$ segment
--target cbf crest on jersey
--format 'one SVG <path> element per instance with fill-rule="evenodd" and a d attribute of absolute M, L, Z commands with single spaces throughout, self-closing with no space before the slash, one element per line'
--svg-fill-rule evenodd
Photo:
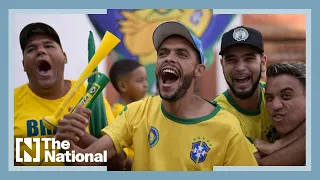
<path fill-rule="evenodd" d="M 237 41 L 245 41 L 249 36 L 249 35 L 248 31 L 244 28 L 240 27 L 240 28 L 235 29 L 233 33 L 233 38 Z"/>
<path fill-rule="evenodd" d="M 153 147 L 158 143 L 159 139 L 159 133 L 157 129 L 155 127 L 151 126 L 150 129 L 148 136 L 149 146 L 151 148 Z"/>
<path fill-rule="evenodd" d="M 208 139 L 205 143 L 205 139 L 204 137 L 201 141 L 199 137 L 198 140 L 198 141 L 192 143 L 192 148 L 190 152 L 190 156 L 191 160 L 193 160 L 194 163 L 200 163 L 204 162 L 206 158 L 208 153 L 210 150 L 210 148 L 207 143 L 209 143 Z M 210 144 L 209 144 L 210 146 L 212 145 Z"/>

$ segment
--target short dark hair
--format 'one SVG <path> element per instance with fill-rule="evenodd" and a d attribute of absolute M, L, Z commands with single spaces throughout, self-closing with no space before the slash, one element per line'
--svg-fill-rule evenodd
<path fill-rule="evenodd" d="M 269 66 L 266 73 L 268 79 L 270 77 L 275 77 L 279 75 L 286 74 L 290 75 L 294 77 L 300 81 L 304 88 L 306 87 L 306 64 L 302 62 L 279 62 L 281 63 L 276 63 Z"/>
<path fill-rule="evenodd" d="M 115 62 L 110 69 L 109 75 L 111 80 L 111 82 L 116 90 L 119 92 L 120 92 L 118 87 L 117 84 L 119 80 L 120 77 L 127 76 L 131 74 L 132 72 L 133 71 L 139 67 L 142 66 L 138 61 L 129 59 L 123 59 Z"/>

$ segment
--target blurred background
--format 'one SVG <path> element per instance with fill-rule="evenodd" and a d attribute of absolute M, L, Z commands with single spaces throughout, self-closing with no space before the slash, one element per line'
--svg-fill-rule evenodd
<path fill-rule="evenodd" d="M 172 20 L 181 22 L 191 31 L 202 40 L 205 51 L 206 67 L 206 74 L 198 81 L 196 90 L 199 95 L 207 99 L 211 100 L 218 94 L 224 91 L 228 88 L 225 82 L 220 63 L 218 53 L 220 49 L 220 40 L 223 33 L 237 26 L 241 25 L 253 27 L 262 33 L 265 45 L 265 53 L 268 57 L 268 65 L 281 61 L 299 61 L 306 62 L 306 16 L 303 14 L 216 14 L 210 9 L 112 9 L 103 14 L 14 14 L 9 21 L 9 36 L 12 46 L 9 53 L 12 66 L 9 72 L 13 72 L 14 79 L 13 86 L 15 88 L 29 81 L 23 69 L 22 62 L 22 54 L 19 42 L 19 36 L 20 32 L 25 25 L 34 22 L 43 22 L 48 24 L 56 30 L 60 37 L 63 49 L 66 53 L 68 58 L 68 63 L 65 70 L 65 78 L 76 80 L 85 68 L 88 63 L 88 43 L 89 31 L 93 31 L 96 47 L 98 47 L 102 36 L 106 31 L 110 31 L 122 40 L 121 42 L 114 50 L 99 66 L 99 71 L 108 75 L 109 69 L 114 62 L 125 58 L 138 61 L 146 67 L 147 71 L 147 80 L 149 84 L 148 94 L 156 94 L 154 67 L 156 59 L 156 54 L 152 42 L 152 34 L 155 28 L 160 24 L 166 21 Z M 110 82 L 105 90 L 104 94 L 111 105 L 118 99 L 118 95 Z"/>

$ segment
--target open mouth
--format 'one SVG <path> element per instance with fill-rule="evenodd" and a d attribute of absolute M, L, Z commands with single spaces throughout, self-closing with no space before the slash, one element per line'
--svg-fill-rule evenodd
<path fill-rule="evenodd" d="M 233 78 L 235 79 L 234 80 L 238 83 L 240 84 L 244 84 L 248 82 L 249 82 L 250 78 L 250 76 L 237 76 Z"/>
<path fill-rule="evenodd" d="M 46 73 L 50 72 L 51 68 L 51 65 L 49 64 L 50 63 L 44 60 L 39 60 L 37 64 L 38 72 L 41 74 L 48 74 Z"/>
<path fill-rule="evenodd" d="M 168 68 L 164 68 L 163 70 L 162 68 L 161 75 L 161 79 L 163 84 L 165 85 L 169 85 L 175 83 L 179 78 L 179 76 L 177 72 L 173 70 Z"/>

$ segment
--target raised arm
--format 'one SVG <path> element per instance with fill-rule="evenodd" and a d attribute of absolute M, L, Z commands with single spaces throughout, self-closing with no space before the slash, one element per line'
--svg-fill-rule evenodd
<path fill-rule="evenodd" d="M 260 166 L 300 166 L 304 164 L 305 163 L 306 155 L 306 140 L 305 135 L 303 135 L 297 140 L 288 146 L 273 153 L 269 155 L 265 156 L 260 159 L 257 159 L 258 162 Z"/>
<path fill-rule="evenodd" d="M 269 155 L 275 152 L 288 146 L 301 137 L 305 135 L 306 130 L 305 121 L 299 125 L 296 129 L 285 136 L 277 140 L 273 143 L 271 143 L 258 139 L 257 138 L 255 142 L 254 141 L 255 145 L 260 152 L 266 155 Z"/>
<path fill-rule="evenodd" d="M 63 119 L 59 121 L 56 136 L 55 134 L 56 139 L 61 140 L 69 140 L 73 141 L 76 145 L 82 148 L 86 148 L 87 147 L 93 143 L 98 140 L 98 139 L 93 136 L 86 131 L 86 128 L 89 123 L 89 118 L 90 120 L 91 113 L 90 109 L 80 107 L 79 105 L 75 110 L 74 113 L 68 114 L 65 115 Z"/>
<path fill-rule="evenodd" d="M 109 159 L 115 155 L 117 154 L 117 152 L 111 139 L 108 135 L 105 135 L 103 136 L 95 142 L 85 149 L 83 149 L 79 147 L 74 143 L 71 140 L 71 147 L 69 151 L 75 150 L 75 153 L 83 153 L 81 154 L 87 153 L 91 153 L 93 154 L 100 153 L 102 154 L 106 149 L 107 151 L 107 159 Z M 72 165 L 91 166 L 98 166 L 104 164 L 100 162 L 75 162 L 77 163 L 72 163 Z"/>
<path fill-rule="evenodd" d="M 117 136 L 113 137 L 113 140 L 107 135 L 105 135 L 99 139 L 96 138 L 86 132 L 86 128 L 90 114 L 90 110 L 77 107 L 75 111 L 71 114 L 65 115 L 63 119 L 59 123 L 57 132 L 56 137 L 59 140 L 68 140 L 73 143 L 69 151 L 75 150 L 77 154 L 78 153 L 93 153 L 91 154 L 101 153 L 105 150 L 109 151 L 108 152 L 108 159 L 113 158 L 107 163 L 109 167 L 115 170 L 122 170 L 126 165 L 126 156 L 123 152 L 121 146 L 122 144 L 117 140 L 124 140 L 120 142 L 122 142 L 125 144 L 130 143 L 131 136 L 126 129 L 127 129 L 125 125 L 126 119 L 123 115 L 120 120 L 118 120 L 113 129 L 113 131 L 117 131 Z M 101 163 L 71 163 L 70 165 L 101 165 Z M 114 139 L 117 145 L 117 149 L 116 149 L 113 141 Z M 112 134 L 112 129 L 108 131 Z"/>

